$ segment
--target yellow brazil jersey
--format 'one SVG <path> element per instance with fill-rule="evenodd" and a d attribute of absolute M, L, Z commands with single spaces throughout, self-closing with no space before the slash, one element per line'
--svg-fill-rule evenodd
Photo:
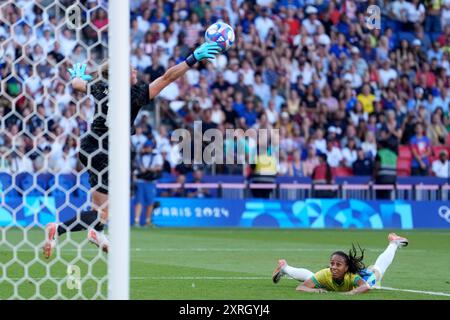
<path fill-rule="evenodd" d="M 328 268 L 321 270 L 314 274 L 311 278 L 316 287 L 319 288 L 325 289 L 328 291 L 334 291 L 345 292 L 350 291 L 357 286 L 357 282 L 362 278 L 357 274 L 346 273 L 343 282 L 340 284 L 336 283 L 332 278 L 331 270 Z"/>
<path fill-rule="evenodd" d="M 366 96 L 361 93 L 361 94 L 358 95 L 357 98 L 361 103 L 364 111 L 370 114 L 371 113 L 374 111 L 374 107 L 373 104 L 376 98 L 373 94 L 368 94 L 370 95 Z"/>
<path fill-rule="evenodd" d="M 276 175 L 277 173 L 277 169 L 276 160 L 275 158 L 271 156 L 266 154 L 261 154 L 263 155 L 256 156 L 255 159 L 255 173 L 259 175 Z"/>

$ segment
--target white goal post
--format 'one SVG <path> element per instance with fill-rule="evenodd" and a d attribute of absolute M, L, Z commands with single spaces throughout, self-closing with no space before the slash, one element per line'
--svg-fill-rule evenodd
<path fill-rule="evenodd" d="M 130 25 L 129 19 L 130 15 L 129 0 L 111 0 L 109 7 L 109 64 L 110 68 L 109 87 L 109 111 L 110 115 L 109 150 L 109 230 L 111 245 L 108 260 L 108 299 L 129 299 L 130 245 L 130 207 L 129 203 L 130 195 L 130 63 L 129 41 Z"/>

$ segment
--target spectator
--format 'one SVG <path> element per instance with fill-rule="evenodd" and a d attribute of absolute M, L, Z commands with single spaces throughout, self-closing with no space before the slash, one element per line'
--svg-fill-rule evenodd
<path fill-rule="evenodd" d="M 441 21 L 441 27 L 444 28 L 449 25 L 450 25 L 450 1 L 448 0 L 444 0 L 443 3 L 444 7 L 442 8 Z M 417 3 L 417 0 L 416 1 Z"/>
<path fill-rule="evenodd" d="M 431 144 L 436 146 L 439 145 L 446 145 L 446 141 L 448 133 L 447 129 L 443 123 L 442 122 L 441 118 L 438 113 L 434 112 L 431 118 L 431 123 L 428 127 L 427 132 L 427 136 L 430 140 Z"/>
<path fill-rule="evenodd" d="M 355 89 L 359 89 L 362 85 L 363 84 L 363 80 L 362 78 L 357 72 L 356 66 L 353 63 L 349 68 L 348 72 L 344 74 L 343 79 L 350 82 L 350 84 L 351 88 Z"/>
<path fill-rule="evenodd" d="M 379 85 L 382 87 L 386 87 L 391 79 L 396 79 L 398 75 L 397 71 L 391 67 L 391 62 L 387 57 L 382 60 L 382 69 L 379 69 L 378 71 L 380 79 L 379 80 Z"/>
<path fill-rule="evenodd" d="M 76 171 L 77 158 L 69 151 L 71 151 L 70 147 L 67 143 L 62 149 L 62 153 L 58 154 L 54 154 L 51 159 L 51 162 L 50 167 L 52 168 L 53 172 L 63 174 L 68 174 L 75 173 Z"/>
<path fill-rule="evenodd" d="M 329 160 L 326 154 L 319 154 L 319 164 L 315 167 L 311 178 L 312 178 L 314 185 L 327 184 L 332 184 L 334 181 L 332 170 L 329 164 Z M 334 198 L 336 193 L 331 190 L 314 190 L 314 197 L 319 198 Z"/>
<path fill-rule="evenodd" d="M 357 149 L 357 157 L 356 161 L 353 162 L 352 166 L 353 174 L 356 176 L 371 176 L 373 171 L 373 162 L 371 158 L 366 156 L 366 154 L 362 148 Z"/>
<path fill-rule="evenodd" d="M 73 34 L 73 33 L 70 29 L 65 29 L 58 40 L 61 45 L 61 53 L 66 57 L 72 54 L 73 51 L 77 44 L 76 38 L 75 40 Z"/>
<path fill-rule="evenodd" d="M 277 172 L 279 176 L 282 176 L 291 175 L 290 172 L 290 162 L 288 162 L 288 158 L 285 152 L 280 152 L 279 159 L 277 166 Z"/>
<path fill-rule="evenodd" d="M 395 112 L 392 110 L 387 111 L 387 116 L 386 123 L 382 125 L 381 130 L 382 135 L 381 138 L 387 140 L 388 140 L 388 144 L 392 146 L 392 149 L 396 149 L 402 136 L 402 131 L 401 127 L 397 123 Z M 387 133 L 384 136 L 383 133 Z"/>
<path fill-rule="evenodd" d="M 303 27 L 306 31 L 308 35 L 313 35 L 317 33 L 317 30 L 322 24 L 317 18 L 318 9 L 313 6 L 308 6 L 305 11 L 307 18 L 303 20 L 302 25 L 302 29 Z"/>
<path fill-rule="evenodd" d="M 253 163 L 251 166 L 250 182 L 253 184 L 267 184 L 274 183 L 276 178 L 277 172 L 276 160 L 274 156 L 267 154 L 260 154 L 255 157 L 254 165 Z M 272 193 L 273 189 L 269 188 L 252 188 L 251 191 L 253 197 L 258 198 L 269 198 Z"/>
<path fill-rule="evenodd" d="M 256 95 L 263 101 L 265 107 L 266 105 L 267 107 L 270 97 L 270 89 L 269 85 L 263 82 L 261 74 L 257 73 L 256 75 L 255 73 L 255 81 L 253 85 L 254 90 Z"/>
<path fill-rule="evenodd" d="M 375 158 L 374 173 L 373 171 L 374 180 L 376 184 L 385 185 L 392 185 L 392 186 L 396 183 L 397 167 L 397 155 L 389 146 L 386 140 L 380 140 L 379 142 L 377 154 Z M 381 189 L 376 191 L 377 199 L 391 199 L 392 194 L 392 190 L 385 190 Z"/>
<path fill-rule="evenodd" d="M 428 175 L 429 163 L 429 157 L 431 153 L 430 141 L 428 137 L 424 136 L 424 129 L 422 123 L 417 123 L 415 129 L 415 135 L 411 139 L 409 143 L 410 144 L 413 156 L 411 164 L 412 171 L 412 175 L 416 176 L 419 175 L 423 176 Z"/>
<path fill-rule="evenodd" d="M 335 146 L 333 141 L 331 140 L 327 140 L 327 146 L 325 154 L 326 154 L 327 158 L 327 162 L 330 167 L 335 168 L 340 166 L 343 160 L 342 152 L 339 148 Z"/>
<path fill-rule="evenodd" d="M 302 165 L 302 169 L 304 176 L 306 176 L 311 177 L 316 166 L 319 165 L 319 159 L 316 154 L 316 150 L 314 146 L 310 145 L 309 145 L 307 149 L 307 156 Z"/>
<path fill-rule="evenodd" d="M 186 180 L 186 176 L 183 174 L 179 174 L 176 179 L 175 183 L 179 184 L 179 187 L 178 187 L 171 189 L 170 194 L 171 197 L 184 197 L 186 192 L 185 191 L 184 185 Z"/>
<path fill-rule="evenodd" d="M 68 135 L 66 134 L 71 134 L 72 132 L 77 126 L 78 125 L 71 112 L 69 108 L 66 108 L 63 112 L 63 117 L 59 120 L 59 124 L 61 127 L 63 131 L 63 134 Z"/>
<path fill-rule="evenodd" d="M 327 146 L 327 142 L 324 137 L 324 133 L 322 129 L 320 129 L 320 128 L 316 130 L 314 140 L 314 145 L 316 149 L 319 153 L 326 153 Z"/>
<path fill-rule="evenodd" d="M 367 83 L 363 85 L 361 93 L 357 96 L 358 101 L 362 104 L 362 107 L 364 111 L 368 114 L 372 113 L 374 109 L 374 108 L 373 104 L 375 100 L 375 96 L 371 93 L 370 87 L 371 86 Z"/>
<path fill-rule="evenodd" d="M 344 137 L 341 140 L 340 146 L 344 147 L 348 144 L 348 140 L 350 139 L 354 139 L 356 143 L 357 148 L 358 147 L 361 145 L 361 141 L 360 140 L 357 136 L 357 134 L 355 126 L 351 124 L 349 124 L 346 129 L 346 133 Z"/>
<path fill-rule="evenodd" d="M 350 138 L 348 141 L 347 145 L 342 151 L 342 156 L 345 167 L 352 168 L 353 164 L 357 159 L 358 158 L 357 153 L 356 143 L 354 139 Z"/>
<path fill-rule="evenodd" d="M 34 172 L 33 167 L 33 163 L 32 161 L 28 155 L 24 153 L 25 150 L 24 146 L 19 146 L 18 151 L 14 151 L 11 153 L 10 160 L 10 167 L 11 173 Z"/>
<path fill-rule="evenodd" d="M 321 97 L 319 101 L 320 103 L 324 103 L 326 105 L 328 113 L 333 113 L 337 111 L 338 109 L 338 101 L 335 97 L 331 95 L 331 90 L 329 86 L 328 85 L 323 88 L 323 92 Z"/>
<path fill-rule="evenodd" d="M 156 196 L 156 189 L 154 181 L 161 177 L 163 162 L 161 154 L 157 152 L 154 139 L 148 139 L 143 146 L 136 158 L 136 193 L 135 216 L 135 225 L 140 225 L 140 221 L 143 208 L 147 206 L 146 213 L 146 219 L 145 226 L 151 226 L 151 217 L 152 211 L 159 205 L 153 201 Z"/>
<path fill-rule="evenodd" d="M 143 50 L 141 47 L 137 47 L 139 48 L 136 48 L 135 53 L 131 55 L 131 65 L 135 68 L 140 72 L 145 72 L 145 71 L 152 63 L 151 58 L 147 55 L 145 55 Z"/>
<path fill-rule="evenodd" d="M 34 164 L 34 168 L 36 173 L 55 173 L 54 170 L 53 165 L 54 167 L 54 161 L 52 161 L 52 152 L 51 154 L 52 149 L 50 145 L 48 145 L 41 148 L 39 149 L 42 150 L 42 154 L 37 156 L 33 164 Z"/>
<path fill-rule="evenodd" d="M 450 170 L 448 156 L 448 151 L 446 150 L 441 150 L 439 153 L 439 159 L 433 161 L 432 166 L 432 172 L 436 177 L 448 179 L 450 176 Z"/>
<path fill-rule="evenodd" d="M 186 190 L 187 194 L 187 197 L 194 198 L 204 198 L 211 197 L 210 190 L 208 189 L 203 188 L 199 187 L 193 187 L 195 188 L 190 188 Z M 195 168 L 193 172 L 193 176 L 192 183 L 201 184 L 199 183 L 204 183 L 203 178 L 203 173 L 202 169 L 199 168 Z"/>
<path fill-rule="evenodd" d="M 425 32 L 433 37 L 434 35 L 434 38 L 437 33 L 441 32 L 441 20 L 440 16 L 441 12 L 442 1 L 441 1 L 431 0 L 433 1 L 428 1 L 427 12 L 425 23 Z"/>
<path fill-rule="evenodd" d="M 10 157 L 5 153 L 8 151 L 7 147 L 3 146 L 1 146 L 0 149 L 0 173 L 9 173 L 11 172 L 11 168 Z"/>
<path fill-rule="evenodd" d="M 135 134 L 131 136 L 131 143 L 135 152 L 140 153 L 143 146 L 147 140 L 147 138 L 145 134 L 143 133 L 143 129 L 141 126 L 137 126 L 136 129 Z"/>
<path fill-rule="evenodd" d="M 363 110 L 363 106 L 361 102 L 359 101 L 357 101 L 353 110 L 350 111 L 350 117 L 354 125 L 357 126 L 361 123 L 359 122 L 367 122 L 369 117 L 367 112 Z"/>
<path fill-rule="evenodd" d="M 293 160 L 288 164 L 289 168 L 289 174 L 290 176 L 299 177 L 304 177 L 303 170 L 304 165 L 301 160 L 301 155 L 299 150 L 295 150 L 293 154 Z"/>
<path fill-rule="evenodd" d="M 345 35 L 343 33 L 339 33 L 338 37 L 338 41 L 337 43 L 332 45 L 330 49 L 330 53 L 336 55 L 334 56 L 339 59 L 342 57 L 340 56 L 348 57 L 350 56 L 350 52 L 347 46 L 345 45 L 346 41 Z"/>
<path fill-rule="evenodd" d="M 366 158 L 374 159 L 377 153 L 377 146 L 375 136 L 373 132 L 370 131 L 366 133 L 365 140 L 362 144 L 361 147 L 364 152 Z"/>
<path fill-rule="evenodd" d="M 274 29 L 275 25 L 273 21 L 269 16 L 269 9 L 264 7 L 261 11 L 261 15 L 256 18 L 255 21 L 255 27 L 258 32 L 259 37 L 262 42 L 264 42 L 265 41 L 270 29 Z"/>

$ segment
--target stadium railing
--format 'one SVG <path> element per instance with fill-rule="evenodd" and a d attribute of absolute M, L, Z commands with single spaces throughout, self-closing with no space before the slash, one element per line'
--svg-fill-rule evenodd
<path fill-rule="evenodd" d="M 218 175 L 216 176 L 204 176 L 201 183 L 187 182 L 183 184 L 176 183 L 174 178 L 155 182 L 160 195 L 165 191 L 167 195 L 171 195 L 174 190 L 180 190 L 178 196 L 187 196 L 190 190 L 202 189 L 210 191 L 208 196 L 227 199 L 243 199 L 252 197 L 252 189 L 260 189 L 273 190 L 270 195 L 270 199 L 294 200 L 318 197 L 369 200 L 377 200 L 377 191 L 384 190 L 391 191 L 390 199 L 423 201 L 446 200 L 450 199 L 450 182 L 446 179 L 431 177 L 398 177 L 395 185 L 385 185 L 375 184 L 370 177 L 340 177 L 332 184 L 314 184 L 309 177 L 277 177 L 274 183 L 259 184 L 251 183 L 242 176 L 230 175 Z M 35 175 L 24 172 L 14 176 L 7 173 L 0 173 L 0 193 L 7 197 L 18 197 L 22 195 L 43 195 L 47 192 L 54 196 L 59 192 L 67 193 L 73 196 L 84 195 L 89 191 L 89 184 L 86 173 L 80 176 L 69 174 L 54 174 L 46 173 Z"/>

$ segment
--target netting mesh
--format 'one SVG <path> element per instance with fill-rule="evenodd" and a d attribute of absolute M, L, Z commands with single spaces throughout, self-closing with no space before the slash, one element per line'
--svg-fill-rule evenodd
<path fill-rule="evenodd" d="M 103 152 L 101 143 L 96 153 L 84 153 L 88 160 L 88 167 L 83 166 L 78 159 L 81 139 L 87 135 L 95 115 L 95 102 L 92 96 L 73 90 L 68 70 L 74 63 L 88 63 L 87 73 L 93 73 L 101 68 L 107 62 L 107 1 L 56 1 L 52 0 L 14 1 L 0 1 L 0 74 L 1 84 L 0 107 L 0 226 L 1 230 L 0 249 L 0 299 L 106 299 L 107 288 L 106 255 L 88 241 L 85 232 L 67 233 L 59 238 L 52 257 L 45 259 L 42 253 L 44 241 L 44 227 L 50 222 L 65 221 L 91 207 L 90 188 L 87 171 L 96 169 L 91 166 L 94 155 Z M 96 76 L 91 85 L 105 79 Z"/>

